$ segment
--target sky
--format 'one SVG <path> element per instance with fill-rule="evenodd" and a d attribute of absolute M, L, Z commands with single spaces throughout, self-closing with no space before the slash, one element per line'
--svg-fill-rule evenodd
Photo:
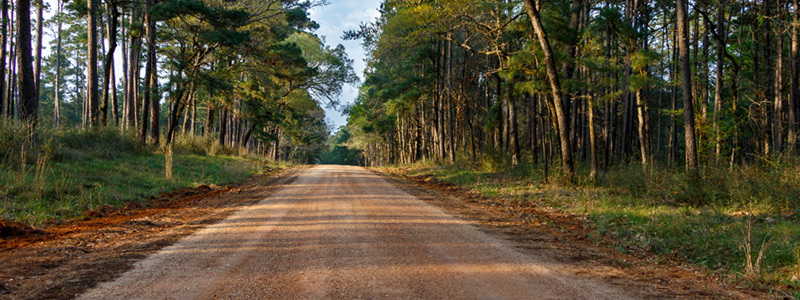
<path fill-rule="evenodd" d="M 341 39 L 344 31 L 358 29 L 360 24 L 374 21 L 379 15 L 379 8 L 381 0 L 329 0 L 330 4 L 313 8 L 310 12 L 310 18 L 318 23 L 321 27 L 314 33 L 325 38 L 327 45 L 334 47 L 339 44 L 344 45 L 349 58 L 354 60 L 354 69 L 360 80 L 363 81 L 363 72 L 365 68 L 364 60 L 366 55 L 359 41 L 345 41 Z M 339 127 L 345 125 L 347 121 L 347 116 L 342 115 L 339 111 L 328 108 L 326 112 L 326 121 L 331 124 L 334 131 Z M 345 86 L 340 97 L 340 104 L 352 103 L 358 95 L 358 86 Z M 45 29 L 43 45 L 43 57 L 50 55 L 49 42 L 55 38 L 55 29 Z M 45 0 L 49 5 L 49 9 L 45 13 L 45 19 L 52 19 L 57 7 L 57 0 Z M 115 57 L 117 80 L 121 77 L 121 46 L 118 45 Z M 35 15 L 32 15 L 32 26 L 35 26 Z M 70 25 L 64 23 L 65 27 Z"/>
<path fill-rule="evenodd" d="M 354 69 L 360 80 L 363 81 L 363 72 L 365 68 L 365 61 L 366 55 L 359 41 L 343 41 L 341 38 L 344 31 L 358 29 L 360 24 L 374 21 L 379 15 L 380 0 L 330 0 L 330 4 L 322 7 L 313 8 L 310 12 L 310 18 L 318 23 L 320 27 L 315 33 L 320 36 L 324 36 L 327 44 L 333 47 L 339 44 L 344 45 L 349 58 L 354 60 Z M 329 124 L 333 125 L 334 130 L 339 127 L 345 125 L 348 117 L 333 109 L 326 109 L 326 118 Z M 358 95 L 358 86 L 345 86 L 339 100 L 343 104 L 352 103 Z"/>

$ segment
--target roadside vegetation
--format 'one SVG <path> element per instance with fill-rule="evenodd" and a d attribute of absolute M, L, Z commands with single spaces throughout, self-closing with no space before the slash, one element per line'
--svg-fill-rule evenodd
<path fill-rule="evenodd" d="M 640 165 L 617 166 L 600 175 L 595 183 L 585 179 L 576 185 L 559 184 L 557 179 L 544 177 L 543 167 L 523 164 L 515 168 L 507 168 L 497 164 L 497 159 L 487 158 L 482 162 L 472 164 L 465 162 L 443 166 L 421 163 L 400 167 L 388 167 L 386 171 L 407 176 L 433 175 L 438 179 L 480 192 L 484 196 L 531 203 L 544 208 L 584 217 L 586 227 L 593 229 L 594 235 L 586 237 L 596 241 L 610 241 L 619 252 L 654 256 L 658 261 L 685 263 L 700 266 L 724 280 L 751 284 L 755 287 L 783 286 L 798 291 L 800 274 L 800 162 L 796 161 L 737 167 L 733 169 L 708 167 L 702 169 L 702 178 L 688 181 L 685 172 L 677 167 L 659 166 L 643 170 Z"/>
<path fill-rule="evenodd" d="M 309 163 L 318 161 L 329 132 L 323 107 L 337 107 L 343 86 L 359 82 L 343 46 L 325 44 L 325 38 L 314 33 L 320 26 L 308 17 L 311 9 L 325 5 L 328 1 L 114 1 L 38 1 L 22 0 L 0 7 L 0 159 L 0 217 L 33 225 L 79 217 L 86 211 L 105 205 L 121 206 L 176 188 L 234 182 L 259 171 L 264 161 Z"/>
<path fill-rule="evenodd" d="M 57 130 L 38 129 L 33 143 L 27 141 L 29 127 L 0 124 L 0 217 L 35 226 L 44 225 L 48 223 L 83 217 L 86 212 L 105 205 L 120 207 L 132 202 L 144 203 L 151 196 L 181 188 L 205 185 L 222 185 L 238 181 L 261 171 L 267 161 L 250 156 L 238 156 L 238 151 L 203 138 L 186 136 L 176 139 L 173 158 L 173 179 L 167 179 L 165 175 L 166 159 L 162 149 L 154 146 L 141 146 L 134 133 L 124 134 L 113 128 Z"/>
<path fill-rule="evenodd" d="M 384 1 L 379 17 L 344 36 L 362 41 L 370 63 L 357 101 L 348 109 L 347 140 L 338 142 L 368 166 L 409 166 L 409 175 L 429 174 L 490 196 L 528 202 L 583 217 L 597 239 L 609 239 L 621 252 L 642 252 L 667 260 L 701 266 L 720 277 L 761 287 L 791 286 L 797 298 L 800 273 L 800 159 L 800 1 L 530 1 L 445 0 L 441 1 Z"/>

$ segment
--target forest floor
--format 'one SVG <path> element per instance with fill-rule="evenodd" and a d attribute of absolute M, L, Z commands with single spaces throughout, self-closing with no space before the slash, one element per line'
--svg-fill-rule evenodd
<path fill-rule="evenodd" d="M 72 298 L 89 291 L 89 295 L 112 295 L 116 290 L 100 290 L 139 276 L 155 278 L 193 275 L 180 268 L 153 263 L 165 257 L 176 257 L 203 265 L 187 268 L 195 272 L 210 271 L 204 281 L 220 283 L 217 290 L 206 285 L 185 287 L 164 282 L 144 288 L 134 287 L 135 292 L 158 293 L 157 285 L 187 293 L 203 290 L 221 298 L 280 298 L 305 287 L 318 289 L 312 298 L 355 298 L 365 292 L 368 298 L 388 296 L 395 298 L 481 298 L 481 292 L 494 291 L 508 295 L 533 295 L 576 298 L 660 298 L 724 299 L 776 298 L 771 294 L 743 287 L 727 286 L 698 270 L 679 265 L 667 266 L 653 262 L 650 258 L 620 253 L 587 237 L 587 233 L 578 217 L 560 214 L 536 207 L 515 207 L 428 176 L 408 177 L 408 181 L 388 176 L 381 177 L 357 167 L 322 167 L 291 169 L 278 174 L 257 176 L 233 187 L 202 187 L 179 190 L 152 198 L 147 206 L 94 211 L 88 220 L 75 221 L 36 231 L 19 224 L 15 236 L 3 236 L 0 242 L 0 299 Z M 249 289 L 228 289 L 232 283 L 259 286 L 261 294 L 241 295 Z M 220 230 L 237 225 L 243 230 L 216 237 L 209 231 Z M 257 277 L 245 277 L 236 271 L 248 272 Z M 240 255 L 237 249 L 251 253 Z"/>

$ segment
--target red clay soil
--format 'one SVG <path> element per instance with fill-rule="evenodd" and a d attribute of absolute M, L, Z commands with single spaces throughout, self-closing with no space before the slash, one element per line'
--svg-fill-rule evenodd
<path fill-rule="evenodd" d="M 0 218 L 0 238 L 5 239 L 17 237 L 33 236 L 38 235 L 44 234 L 44 232 L 40 230 L 36 229 L 25 224 L 10 220 Z"/>
<path fill-rule="evenodd" d="M 253 203 L 267 196 L 283 184 L 293 180 L 294 170 L 279 172 L 275 171 L 270 175 L 259 175 L 231 187 L 204 186 L 182 189 L 152 197 L 145 204 L 131 203 L 121 209 L 105 206 L 86 212 L 84 220 L 75 220 L 38 230 L 17 222 L 0 219 L 0 299 L 61 299 L 72 298 L 98 283 L 111 279 L 129 269 L 134 262 L 209 224 L 225 218 L 239 207 Z"/>
<path fill-rule="evenodd" d="M 484 196 L 479 192 L 442 181 L 430 175 L 410 176 L 397 174 L 405 180 L 400 180 L 386 176 L 405 188 L 408 192 L 461 218 L 469 220 L 486 231 L 501 235 L 508 239 L 520 242 L 526 250 L 534 252 L 545 252 L 563 262 L 569 263 L 580 269 L 579 274 L 590 277 L 600 278 L 615 285 L 651 289 L 650 294 L 653 298 L 712 299 L 792 299 L 788 291 L 773 291 L 772 295 L 767 290 L 726 283 L 699 268 L 664 259 L 656 260 L 654 254 L 639 250 L 624 254 L 612 248 L 614 243 L 606 237 L 600 237 L 583 217 L 554 211 L 531 201 L 512 201 Z"/>

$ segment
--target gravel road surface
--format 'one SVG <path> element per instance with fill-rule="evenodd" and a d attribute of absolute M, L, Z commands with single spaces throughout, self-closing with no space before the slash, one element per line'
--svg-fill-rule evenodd
<path fill-rule="evenodd" d="M 83 299 L 558 299 L 628 299 L 637 297 L 635 291 L 625 291 L 597 280 L 576 276 L 569 265 L 516 248 L 513 243 L 483 231 L 428 204 L 366 169 L 349 166 L 317 166 L 302 171 L 295 180 L 256 204 L 245 207 L 224 220 L 211 225 L 144 259 L 114 281 L 103 283 L 78 298 Z"/>

